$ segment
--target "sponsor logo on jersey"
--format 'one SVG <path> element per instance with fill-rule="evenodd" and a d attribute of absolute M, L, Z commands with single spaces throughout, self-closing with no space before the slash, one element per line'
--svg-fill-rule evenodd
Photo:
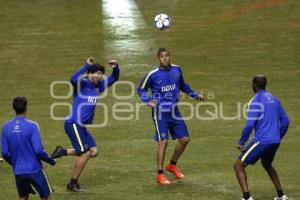
<path fill-rule="evenodd" d="M 162 86 L 161 89 L 162 92 L 167 92 L 172 91 L 176 89 L 176 84 L 174 84 L 170 85 Z"/>

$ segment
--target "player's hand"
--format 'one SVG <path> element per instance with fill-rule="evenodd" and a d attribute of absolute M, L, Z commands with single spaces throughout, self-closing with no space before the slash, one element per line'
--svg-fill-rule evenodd
<path fill-rule="evenodd" d="M 86 62 L 87 64 L 92 65 L 95 63 L 95 58 L 93 57 L 89 57 Z"/>
<path fill-rule="evenodd" d="M 155 108 L 157 104 L 157 101 L 153 100 L 151 100 L 148 105 L 153 108 Z"/>
<path fill-rule="evenodd" d="M 113 59 L 111 60 L 109 60 L 108 65 L 109 63 L 110 67 L 115 68 L 118 64 L 117 60 Z"/>
<path fill-rule="evenodd" d="M 239 144 L 237 147 L 240 152 L 244 151 L 245 147 L 245 145 L 243 145 Z"/>
<path fill-rule="evenodd" d="M 206 101 L 206 99 L 202 94 L 198 94 L 198 95 L 195 99 L 195 100 L 200 101 Z"/>

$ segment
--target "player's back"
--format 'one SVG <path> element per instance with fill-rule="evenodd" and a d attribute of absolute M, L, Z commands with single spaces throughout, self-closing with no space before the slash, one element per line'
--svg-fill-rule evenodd
<path fill-rule="evenodd" d="M 3 126 L 2 133 L 2 140 L 6 136 L 7 148 L 11 158 L 11 162 L 13 166 L 14 172 L 16 174 L 24 174 L 37 172 L 38 170 L 42 169 L 41 163 L 37 157 L 34 149 L 35 141 L 33 135 L 34 134 L 38 133 L 38 125 L 34 122 L 27 119 L 25 117 L 17 116 L 8 122 Z"/>
<path fill-rule="evenodd" d="M 256 122 L 255 131 L 255 135 L 254 139 L 255 141 L 259 141 L 262 143 L 280 143 L 280 122 L 281 112 L 282 108 L 280 103 L 277 98 L 270 93 L 264 90 L 257 93 L 252 102 L 258 105 L 261 105 L 263 109 L 260 113 L 259 118 Z"/>

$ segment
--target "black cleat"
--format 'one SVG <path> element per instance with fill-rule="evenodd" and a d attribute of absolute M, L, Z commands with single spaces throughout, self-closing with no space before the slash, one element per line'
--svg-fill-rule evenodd
<path fill-rule="evenodd" d="M 54 159 L 59 158 L 63 156 L 63 152 L 64 152 L 67 150 L 60 146 L 57 146 L 53 152 L 52 151 L 51 157 Z"/>
<path fill-rule="evenodd" d="M 68 191 L 77 192 L 83 192 L 83 188 L 82 190 L 80 186 L 78 183 L 71 183 L 71 182 L 67 185 L 67 189 Z"/>

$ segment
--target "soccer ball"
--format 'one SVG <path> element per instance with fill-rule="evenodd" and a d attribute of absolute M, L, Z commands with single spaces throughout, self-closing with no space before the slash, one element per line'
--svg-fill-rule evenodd
<path fill-rule="evenodd" d="M 155 16 L 154 20 L 154 24 L 157 29 L 164 30 L 169 28 L 171 24 L 171 19 L 168 15 L 164 14 L 159 14 Z"/>

